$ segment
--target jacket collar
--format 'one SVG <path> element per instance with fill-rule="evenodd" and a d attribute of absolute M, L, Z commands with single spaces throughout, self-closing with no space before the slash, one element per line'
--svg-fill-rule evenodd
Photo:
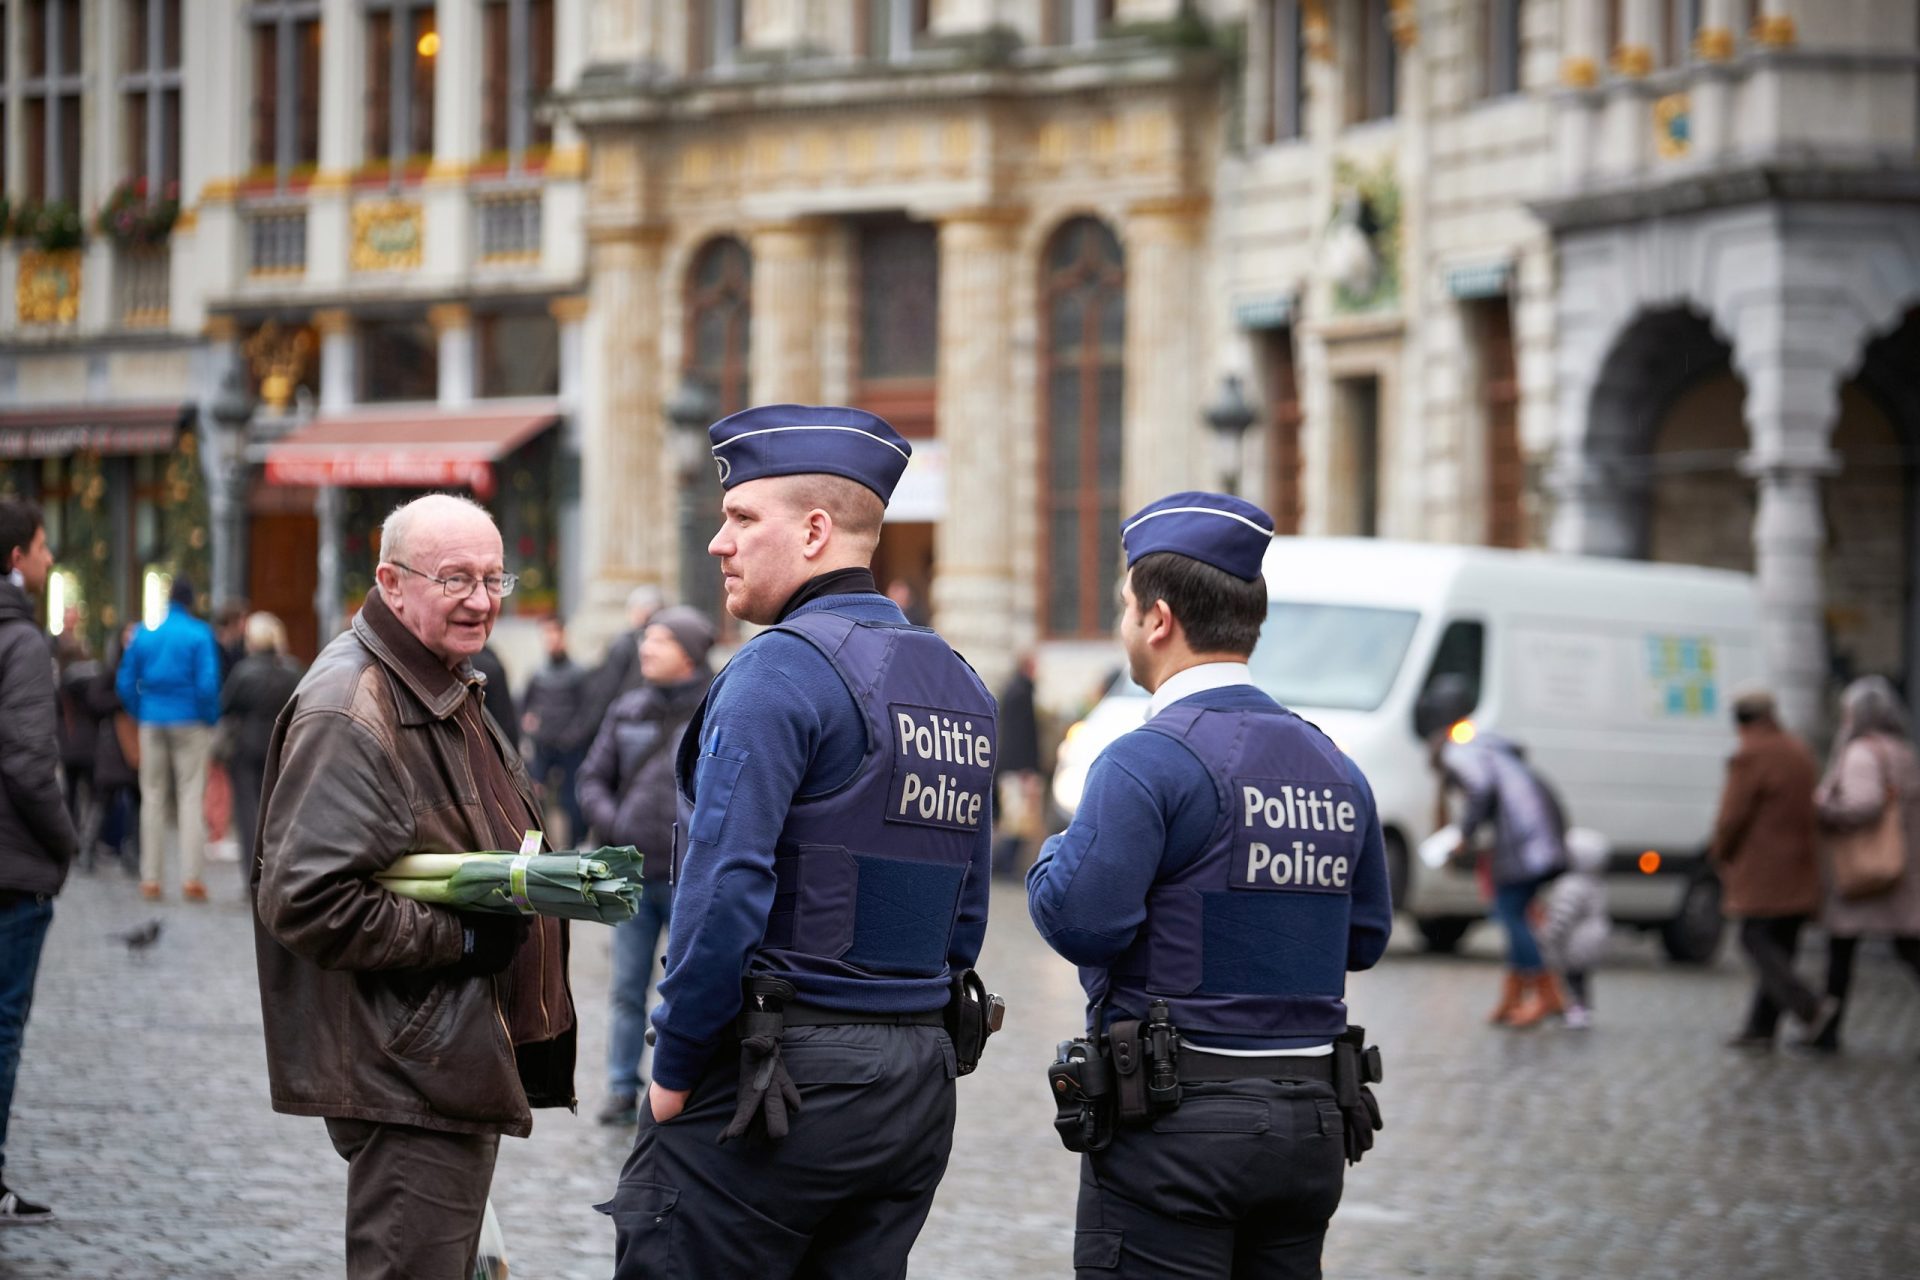
<path fill-rule="evenodd" d="M 402 723 L 416 724 L 449 718 L 459 707 L 473 686 L 484 685 L 484 678 L 464 659 L 457 669 L 449 669 L 392 613 L 376 587 L 370 591 L 365 604 L 352 622 L 355 635 L 412 695 L 412 700 L 403 700 L 398 709 Z"/>
<path fill-rule="evenodd" d="M 0 621 L 17 620 L 35 622 L 32 602 L 22 586 L 17 585 L 7 576 L 0 576 Z"/>

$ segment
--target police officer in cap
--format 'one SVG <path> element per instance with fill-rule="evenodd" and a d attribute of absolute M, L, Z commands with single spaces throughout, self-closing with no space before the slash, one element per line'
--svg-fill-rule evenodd
<path fill-rule="evenodd" d="M 709 429 L 724 496 L 722 528 L 712 541 L 732 616 L 767 628 L 746 644 L 717 679 L 686 732 L 678 760 L 684 825 L 675 843 L 675 910 L 654 1026 L 653 1071 L 634 1148 L 606 1211 L 616 1220 L 618 1277 L 900 1276 L 947 1164 L 955 1116 L 956 1045 L 942 1025 L 954 974 L 971 969 L 984 938 L 990 875 L 989 791 L 996 743 L 994 702 L 977 676 L 932 630 L 911 626 L 869 571 L 887 500 L 908 462 L 911 447 L 881 418 L 853 408 L 767 405 L 729 416 Z"/>
<path fill-rule="evenodd" d="M 1221 494 L 1182 492 L 1150 505 L 1122 524 L 1127 570 L 1119 629 L 1133 678 L 1152 694 L 1147 724 L 1117 740 L 1093 763 L 1074 822 L 1046 844 L 1028 879 L 1030 913 L 1051 947 L 1079 965 L 1089 1004 L 1089 1040 L 1110 1050 L 1121 1111 L 1108 1145 L 1083 1156 L 1074 1256 L 1078 1275 L 1108 1277 L 1318 1277 L 1325 1230 L 1343 1192 L 1343 1154 L 1357 1159 L 1378 1123 L 1364 1079 L 1338 1080 L 1346 1032 L 1345 973 L 1370 967 L 1382 956 L 1392 922 L 1382 836 L 1368 781 L 1326 736 L 1252 685 L 1247 664 L 1268 610 L 1261 561 L 1273 533 L 1272 519 L 1252 504 Z M 1125 1114 L 1127 1063 L 1142 1075 L 1165 1069 L 1144 1114 Z M 1172 1024 L 1165 1052 L 1156 1053 L 1147 1030 Z"/>

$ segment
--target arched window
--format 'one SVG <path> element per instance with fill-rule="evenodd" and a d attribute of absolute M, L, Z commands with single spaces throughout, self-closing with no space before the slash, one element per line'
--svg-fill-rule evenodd
<path fill-rule="evenodd" d="M 1044 560 L 1042 614 L 1049 635 L 1102 635 L 1111 629 L 1115 614 L 1115 578 L 1118 570 L 1124 373 L 1125 283 L 1122 249 L 1111 231 L 1097 220 L 1077 217 L 1057 230 L 1044 252 L 1042 277 L 1043 387 L 1042 471 Z"/>
<path fill-rule="evenodd" d="M 707 242 L 695 256 L 686 283 L 683 374 L 700 380 L 715 395 L 716 417 L 734 413 L 748 406 L 751 317 L 751 256 L 739 239 L 720 237 Z M 717 500 L 682 504 L 681 600 L 703 611 L 723 627 L 729 624 L 722 607 L 720 574 L 705 549 L 718 522 Z M 711 496 L 715 490 L 696 489 Z"/>

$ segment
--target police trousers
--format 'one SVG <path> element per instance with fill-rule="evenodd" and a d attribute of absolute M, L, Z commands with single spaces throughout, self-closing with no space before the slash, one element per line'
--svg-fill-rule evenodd
<path fill-rule="evenodd" d="M 1331 1086 L 1323 1082 L 1254 1079 L 1184 1085 L 1182 1104 L 1146 1126 L 1121 1126 L 1105 1151 L 1083 1155 L 1074 1250 L 1076 1276 L 1104 1280 L 1115 1277 L 1167 1280 L 1299 1280 L 1320 1277 L 1325 1230 L 1342 1196 L 1344 1178 L 1343 1120 Z"/>
<path fill-rule="evenodd" d="M 861 1024 L 786 1028 L 781 1057 L 803 1100 L 784 1141 L 771 1142 L 758 1120 L 744 1138 L 715 1142 L 735 1112 L 739 1052 L 725 1041 L 677 1118 L 656 1123 L 642 1095 L 638 1137 L 611 1200 L 598 1207 L 614 1219 L 616 1234 L 615 1280 L 818 1277 L 888 1280 L 905 1276 L 909 1252 L 923 1225 L 950 1155 L 955 1115 L 955 1058 L 950 1038 L 941 1027 Z"/>

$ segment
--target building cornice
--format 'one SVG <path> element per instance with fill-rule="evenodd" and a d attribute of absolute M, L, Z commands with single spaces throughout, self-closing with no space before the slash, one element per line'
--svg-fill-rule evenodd
<path fill-rule="evenodd" d="M 1557 234 L 1760 203 L 1782 201 L 1835 201 L 1859 203 L 1920 203 L 1920 165 L 1863 162 L 1854 168 L 1835 168 L 1829 151 L 1818 157 L 1776 157 L 1762 162 L 1745 161 L 1631 179 L 1530 201 L 1527 207 Z"/>

